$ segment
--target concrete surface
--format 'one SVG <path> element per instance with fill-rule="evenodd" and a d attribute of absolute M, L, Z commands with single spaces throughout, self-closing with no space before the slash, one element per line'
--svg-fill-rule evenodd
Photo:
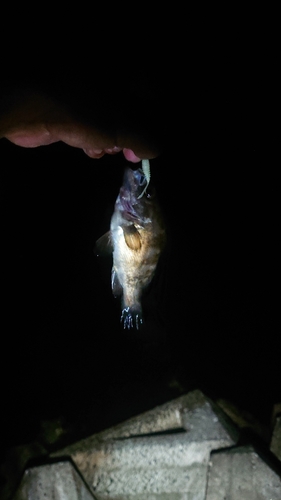
<path fill-rule="evenodd" d="M 209 455 L 212 450 L 231 446 L 236 443 L 239 433 L 237 429 L 220 408 L 203 395 L 201 391 L 195 390 L 173 401 L 97 435 L 88 440 L 78 443 L 61 451 L 66 455 L 70 455 L 98 500 L 110 499 L 119 500 L 124 499 L 129 500 L 146 498 L 161 499 L 164 494 L 178 495 L 182 498 L 204 500 L 205 495 Z"/>
<path fill-rule="evenodd" d="M 34 467 L 26 470 L 24 474 L 20 485 L 14 497 L 14 500 L 94 500 L 93 496 L 71 463 L 67 461 L 63 461 L 57 463 Z"/>
<path fill-rule="evenodd" d="M 269 466 L 265 462 L 252 447 L 239 447 L 229 450 L 216 452 L 211 454 L 210 466 L 206 500 L 281 500 L 281 483 L 280 476 Z"/>
<path fill-rule="evenodd" d="M 268 448 L 268 459 L 260 456 L 254 447 L 238 445 L 241 438 L 241 428 L 215 403 L 208 398 L 198 389 L 117 425 L 50 454 L 50 460 L 57 460 L 57 463 L 28 468 L 25 472 L 13 500 L 124 500 L 281 500 L 281 466 L 276 457 L 274 467 L 269 459 L 274 455 Z M 273 448 L 280 445 L 280 428 L 274 427 Z M 246 421 L 238 418 L 244 425 Z M 69 461 L 65 461 L 64 457 L 69 457 Z"/>

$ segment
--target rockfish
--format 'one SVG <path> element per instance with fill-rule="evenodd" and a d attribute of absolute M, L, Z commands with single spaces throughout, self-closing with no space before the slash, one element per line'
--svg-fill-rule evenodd
<path fill-rule="evenodd" d="M 150 176 L 140 168 L 134 169 L 127 167 L 124 173 L 123 183 L 120 189 L 116 202 L 110 225 L 110 230 L 97 241 L 96 248 L 97 253 L 106 245 L 112 253 L 113 261 L 111 276 L 111 283 L 113 295 L 121 298 L 121 306 L 122 310 L 121 321 L 125 329 L 135 328 L 139 329 L 143 321 L 141 298 L 144 290 L 150 283 L 155 273 L 160 255 L 165 245 L 166 235 L 162 214 L 156 196 L 155 190 L 149 184 Z"/>

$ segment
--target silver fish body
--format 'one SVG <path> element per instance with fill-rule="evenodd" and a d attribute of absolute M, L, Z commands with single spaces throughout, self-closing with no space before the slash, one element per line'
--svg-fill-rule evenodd
<path fill-rule="evenodd" d="M 112 244 L 113 265 L 111 275 L 111 283 L 114 296 L 121 298 L 122 312 L 121 318 L 124 328 L 139 328 L 143 322 L 141 299 L 144 290 L 150 283 L 155 273 L 160 255 L 165 245 L 166 239 L 166 232 L 160 207 L 157 201 L 155 191 L 151 187 L 143 193 L 147 180 L 141 168 L 136 169 L 126 168 L 124 174 L 123 182 L 116 200 L 113 214 L 111 220 L 110 229 L 107 239 Z"/>

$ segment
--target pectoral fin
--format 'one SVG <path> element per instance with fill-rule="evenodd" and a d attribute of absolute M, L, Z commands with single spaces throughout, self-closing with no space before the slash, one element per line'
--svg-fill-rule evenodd
<path fill-rule="evenodd" d="M 95 244 L 94 251 L 95 255 L 98 256 L 103 255 L 103 256 L 112 254 L 113 250 L 113 246 L 111 238 L 111 234 L 109 230 L 97 240 Z"/>
<path fill-rule="evenodd" d="M 138 231 L 133 224 L 124 228 L 123 229 L 125 241 L 127 245 L 130 249 L 135 251 L 140 249 L 141 247 L 141 240 L 140 235 Z"/>

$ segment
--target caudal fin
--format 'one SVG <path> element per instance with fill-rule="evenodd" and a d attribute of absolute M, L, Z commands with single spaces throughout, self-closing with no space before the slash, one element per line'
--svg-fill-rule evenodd
<path fill-rule="evenodd" d="M 136 328 L 138 331 L 143 323 L 142 309 L 140 305 L 135 306 L 123 308 L 122 311 L 121 317 L 121 321 L 123 324 L 124 329 L 131 329 Z"/>

